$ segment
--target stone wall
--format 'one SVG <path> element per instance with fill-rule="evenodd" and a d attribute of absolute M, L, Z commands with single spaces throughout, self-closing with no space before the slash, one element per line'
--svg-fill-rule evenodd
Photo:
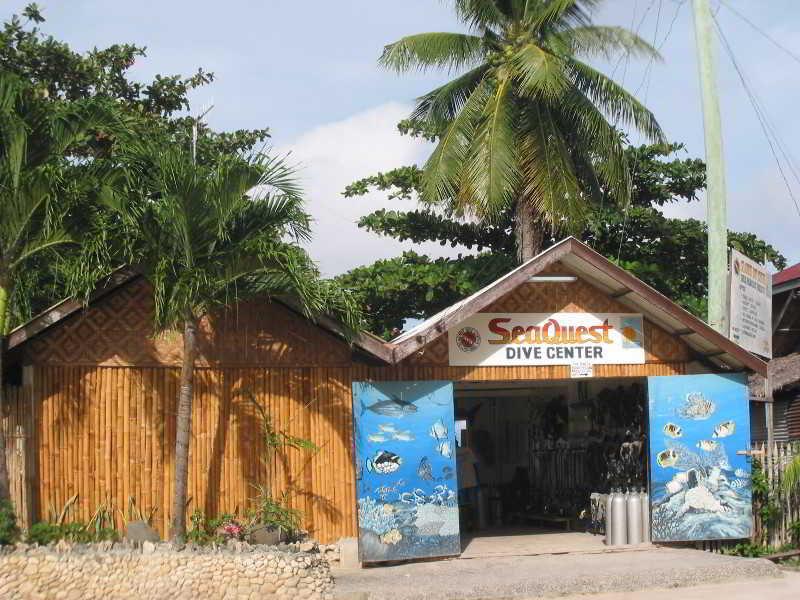
<path fill-rule="evenodd" d="M 231 547 L 212 549 L 187 547 L 179 550 L 168 544 L 153 544 L 146 541 L 141 549 L 100 544 L 69 546 L 65 544 L 45 548 L 21 546 L 0 550 L 0 598 L 43 599 L 100 599 L 105 600 L 121 598 L 176 599 L 251 599 L 292 598 L 318 600 L 332 599 L 333 583 L 327 561 L 316 552 L 288 552 L 268 547 L 251 546 L 241 543 Z"/>

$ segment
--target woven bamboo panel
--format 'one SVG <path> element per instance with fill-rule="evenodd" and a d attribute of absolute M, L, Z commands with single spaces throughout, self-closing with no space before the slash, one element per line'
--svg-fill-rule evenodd
<path fill-rule="evenodd" d="M 182 339 L 179 331 L 153 335 L 153 303 L 151 286 L 144 278 L 138 278 L 122 286 L 93 304 L 83 312 L 70 318 L 31 340 L 25 347 L 25 362 L 30 364 L 128 366 L 150 366 L 179 365 L 182 354 Z M 241 303 L 236 310 L 221 312 L 203 320 L 200 325 L 198 365 L 248 366 L 263 365 L 288 366 L 347 365 L 351 356 L 347 345 L 300 316 L 277 303 L 251 301 Z"/>
<path fill-rule="evenodd" d="M 4 411 L 0 424 L 3 428 L 6 442 L 6 458 L 10 479 L 11 500 L 14 504 L 19 523 L 24 527 L 30 526 L 33 512 L 33 489 L 35 472 L 33 468 L 33 454 L 34 442 L 32 438 L 33 432 L 34 413 L 30 410 L 27 389 L 9 386 L 5 388 Z"/>
<path fill-rule="evenodd" d="M 582 279 L 572 283 L 539 283 L 522 285 L 485 308 L 480 312 L 533 313 L 581 312 L 590 313 L 627 313 L 631 310 Z M 649 321 L 645 320 L 643 331 L 646 363 L 667 363 L 688 361 L 690 356 L 688 346 Z M 405 362 L 418 365 L 447 365 L 449 361 L 447 335 L 443 333 L 424 347 L 422 351 L 407 358 Z M 603 370 L 595 366 L 595 376 Z M 640 370 L 630 375 L 644 374 Z"/>
<path fill-rule="evenodd" d="M 265 485 L 276 498 L 286 493 L 289 505 L 303 511 L 304 527 L 324 543 L 355 534 L 350 381 L 348 369 L 207 369 L 196 370 L 196 386 L 190 454 L 189 513 L 198 508 L 210 515 L 246 510 L 256 493 L 254 485 Z M 71 518 L 87 520 L 102 502 L 124 509 L 131 496 L 143 510 L 156 509 L 154 524 L 163 535 L 167 531 L 174 470 L 175 410 L 179 369 L 170 368 L 82 367 L 45 366 L 36 368 L 39 385 L 34 400 L 36 418 L 33 434 L 40 440 L 33 455 L 38 471 L 36 520 L 46 518 L 50 507 L 60 509 L 72 495 L 79 494 Z M 266 411 L 277 430 L 313 440 L 320 448 L 316 454 L 289 449 L 271 457 L 266 454 L 260 413 L 254 402 Z"/>

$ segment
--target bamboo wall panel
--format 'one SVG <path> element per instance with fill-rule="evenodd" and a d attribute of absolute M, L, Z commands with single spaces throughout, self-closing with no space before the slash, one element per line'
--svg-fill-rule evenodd
<path fill-rule="evenodd" d="M 276 498 L 286 494 L 289 505 L 303 512 L 305 528 L 323 542 L 354 535 L 355 527 L 349 369 L 339 368 L 215 369 L 197 368 L 190 458 L 189 513 L 198 508 L 209 515 L 246 510 L 257 492 L 253 485 L 265 485 Z M 79 495 L 70 517 L 87 521 L 100 504 L 111 504 L 124 511 L 131 496 L 142 510 L 156 509 L 154 523 L 163 535 L 167 533 L 174 468 L 175 423 L 178 368 L 80 367 L 45 366 L 36 368 L 41 387 L 34 403 L 38 417 L 33 428 L 40 441 L 38 451 L 31 453 L 40 470 L 35 492 L 40 501 L 34 519 L 45 519 L 51 509 L 59 510 L 72 495 Z M 254 403 L 263 408 L 277 430 L 313 440 L 321 448 L 316 454 L 290 449 L 269 457 L 266 453 L 261 416 Z"/>
<path fill-rule="evenodd" d="M 150 366 L 179 365 L 182 354 L 182 339 L 179 332 L 153 333 L 153 302 L 151 285 L 143 278 L 137 278 L 121 286 L 86 309 L 31 340 L 24 348 L 25 364 L 132 366 Z M 345 343 L 278 303 L 263 301 L 247 301 L 233 309 L 222 311 L 202 320 L 199 327 L 199 366 L 346 366 L 350 360 L 350 350 Z"/>
<path fill-rule="evenodd" d="M 33 438 L 33 428 L 34 414 L 30 409 L 30 397 L 28 388 L 8 386 L 5 388 L 4 411 L 0 425 L 4 431 L 6 443 L 6 459 L 9 473 L 11 498 L 14 504 L 19 523 L 24 527 L 30 526 L 33 509 L 33 488 L 35 480 L 33 453 L 35 442 Z"/>

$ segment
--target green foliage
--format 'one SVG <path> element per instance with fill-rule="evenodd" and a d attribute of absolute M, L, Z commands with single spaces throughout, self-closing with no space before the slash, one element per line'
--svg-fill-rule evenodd
<path fill-rule="evenodd" d="M 47 252 L 27 258 L 28 268 L 19 273 L 11 300 L 10 325 L 15 325 L 69 295 L 88 295 L 98 278 L 124 262 L 125 235 L 116 227 L 117 222 L 102 211 L 89 209 L 76 213 L 65 209 L 78 200 L 85 201 L 89 192 L 103 189 L 107 169 L 87 168 L 100 158 L 111 158 L 129 142 L 147 140 L 155 146 L 176 145 L 188 150 L 191 141 L 193 119 L 180 113 L 189 109 L 189 93 L 213 81 L 213 74 L 200 69 L 190 76 L 157 75 L 148 83 L 130 75 L 133 64 L 146 58 L 145 49 L 134 44 L 118 44 L 77 53 L 67 44 L 44 33 L 39 27 L 45 20 L 38 5 L 31 4 L 5 22 L 0 33 L 0 70 L 15 74 L 30 85 L 38 102 L 56 113 L 89 103 L 109 107 L 125 125 L 124 133 L 113 127 L 104 127 L 87 136 L 75 139 L 51 175 L 60 177 L 59 209 L 64 208 L 66 231 L 77 230 L 82 243 L 60 248 L 58 252 Z M 197 162 L 208 165 L 215 163 L 221 154 L 247 154 L 260 147 L 269 136 L 268 128 L 217 133 L 201 124 L 197 144 Z M 144 196 L 144 183 L 131 179 L 128 183 L 129 193 Z M 101 233 L 100 237 L 86 238 L 86 232 Z"/>
<path fill-rule="evenodd" d="M 36 543 L 40 545 L 46 545 L 63 540 L 73 543 L 93 543 L 103 541 L 118 541 L 119 537 L 116 530 L 108 527 L 96 529 L 82 522 L 57 523 L 45 522 L 40 522 L 31 526 L 28 532 L 26 540 L 29 543 Z"/>
<path fill-rule="evenodd" d="M 773 548 L 759 544 L 750 542 L 742 542 L 728 548 L 723 548 L 723 553 L 726 554 L 736 556 L 756 558 L 768 555 L 774 552 Z"/>
<path fill-rule="evenodd" d="M 584 224 L 592 202 L 607 192 L 611 200 L 625 206 L 631 198 L 630 170 L 616 123 L 638 130 L 652 141 L 663 142 L 663 135 L 653 115 L 628 92 L 579 58 L 600 55 L 608 60 L 620 54 L 658 58 L 657 50 L 633 33 L 617 27 L 594 26 L 582 2 L 527 3 L 523 6 L 497 0 L 457 3 L 456 14 L 470 29 L 470 33 L 430 33 L 407 36 L 385 47 L 379 63 L 397 72 L 437 68 L 460 73 L 455 78 L 421 97 L 409 120 L 401 124 L 401 131 L 438 142 L 421 175 L 417 185 L 423 201 L 447 207 L 454 214 L 468 214 L 492 225 L 520 202 L 532 219 L 553 229 L 577 230 Z M 348 193 L 359 192 L 364 183 L 384 186 L 394 178 L 418 174 L 390 172 L 385 179 L 357 182 Z M 407 195 L 409 185 L 399 185 L 399 195 Z"/>
<path fill-rule="evenodd" d="M 706 313 L 707 279 L 707 236 L 705 224 L 698 220 L 666 218 L 660 208 L 668 203 L 695 201 L 705 182 L 705 167 L 702 161 L 680 156 L 685 151 L 679 143 L 626 148 L 626 154 L 633 168 L 632 176 L 634 195 L 628 209 L 621 208 L 609 198 L 604 198 L 592 208 L 584 228 L 577 237 L 702 319 Z M 477 256 L 466 255 L 451 259 L 432 259 L 412 253 L 352 270 L 337 279 L 361 297 L 370 330 L 388 338 L 401 329 L 405 318 L 425 318 L 480 288 L 515 266 L 512 209 L 490 224 L 464 219 L 446 210 L 424 207 L 411 211 L 378 210 L 360 219 L 358 226 L 378 234 L 416 243 L 431 241 L 480 252 Z M 345 195 L 360 195 L 372 189 L 387 191 L 393 199 L 411 199 L 419 190 L 419 172 L 408 166 L 356 182 L 345 191 Z M 728 244 L 761 263 L 765 257 L 778 269 L 786 267 L 786 260 L 775 248 L 749 233 L 731 231 Z M 554 233 L 545 228 L 545 248 L 558 240 Z"/>
<path fill-rule="evenodd" d="M 788 529 L 792 542 L 795 547 L 800 547 L 800 520 L 795 520 L 789 524 Z"/>
<path fill-rule="evenodd" d="M 301 512 L 288 506 L 288 492 L 284 492 L 280 500 L 276 500 L 265 486 L 259 485 L 252 485 L 258 492 L 257 496 L 251 499 L 253 506 L 248 514 L 252 525 L 262 525 L 270 529 L 279 528 L 290 535 L 299 530 L 302 516 Z"/>
<path fill-rule="evenodd" d="M 190 517 L 191 526 L 186 538 L 188 542 L 199 545 L 222 544 L 230 540 L 239 540 L 244 537 L 246 530 L 239 522 L 235 514 L 223 513 L 213 518 L 208 519 L 201 510 L 196 509 Z"/>
<path fill-rule="evenodd" d="M 757 459 L 753 457 L 751 473 L 752 479 L 752 495 L 754 511 L 759 515 L 762 525 L 762 538 L 760 542 L 762 546 L 765 545 L 765 540 L 768 539 L 768 532 L 780 515 L 780 508 L 771 492 L 769 481 L 767 476 L 763 469 L 761 462 Z"/>
<path fill-rule="evenodd" d="M 17 523 L 13 505 L 9 500 L 2 500 L 0 503 L 0 546 L 12 544 L 18 540 L 20 535 L 20 531 Z"/>

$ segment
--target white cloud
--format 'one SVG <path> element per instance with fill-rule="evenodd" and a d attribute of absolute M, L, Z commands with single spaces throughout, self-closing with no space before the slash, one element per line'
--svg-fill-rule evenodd
<path fill-rule="evenodd" d="M 347 185 L 358 179 L 383 171 L 424 161 L 431 149 L 429 144 L 399 134 L 395 125 L 410 113 L 409 106 L 398 103 L 387 103 L 356 114 L 343 120 L 315 127 L 277 150 L 282 153 L 291 152 L 290 160 L 301 163 L 300 175 L 307 197 L 307 210 L 314 218 L 313 239 L 308 246 L 310 254 L 319 264 L 324 275 L 331 276 L 344 272 L 356 266 L 370 264 L 378 259 L 397 256 L 405 249 L 411 249 L 437 256 L 454 255 L 457 251 L 435 244 L 416 245 L 409 242 L 403 243 L 359 229 L 356 224 L 358 218 L 379 208 L 412 209 L 413 203 L 398 200 L 388 201 L 384 192 L 374 192 L 360 198 L 345 198 L 341 194 Z"/>

